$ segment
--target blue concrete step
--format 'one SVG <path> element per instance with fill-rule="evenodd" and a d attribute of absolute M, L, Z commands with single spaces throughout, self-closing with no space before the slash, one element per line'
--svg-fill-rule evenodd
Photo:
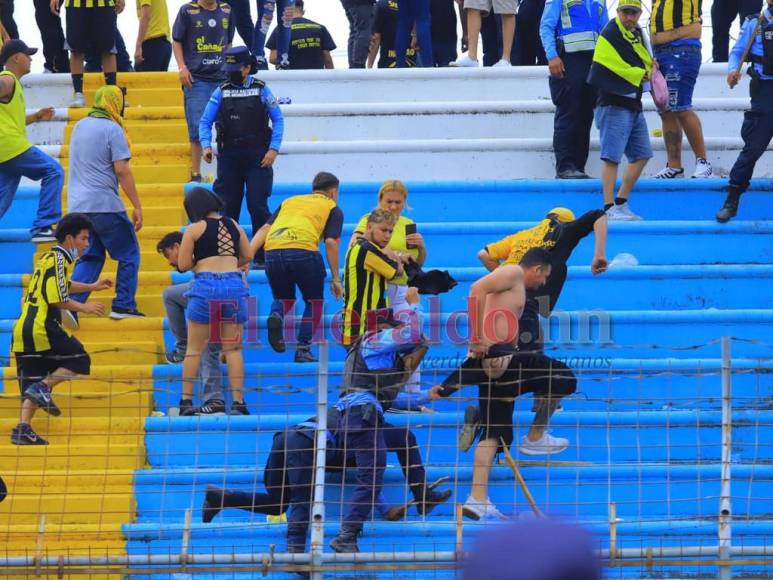
<path fill-rule="evenodd" d="M 706 358 L 685 359 L 665 358 L 634 360 L 601 356 L 588 358 L 570 357 L 563 360 L 578 374 L 578 393 L 573 397 L 563 401 L 565 409 L 594 411 L 637 409 L 718 409 L 721 401 L 720 374 L 721 360 Z M 251 363 L 246 366 L 245 399 L 253 412 L 269 409 L 287 409 L 293 413 L 313 413 L 318 381 L 318 364 L 274 363 Z M 770 382 L 768 378 L 773 371 L 773 360 L 733 359 L 734 408 L 741 409 L 763 407 L 770 394 Z M 163 412 L 178 405 L 181 391 L 181 365 L 158 365 L 154 368 L 155 408 Z M 425 359 L 422 381 L 426 388 L 441 381 L 461 363 L 461 358 L 438 359 Z M 336 389 L 343 366 L 341 361 L 330 364 L 330 401 L 338 396 Z M 444 405 L 461 406 L 478 395 L 475 387 L 470 387 L 447 401 Z"/>
<path fill-rule="evenodd" d="M 721 445 L 721 413 L 717 411 L 632 411 L 610 412 L 576 411 L 566 409 L 552 417 L 551 428 L 556 435 L 569 438 L 571 447 L 555 459 L 561 461 L 579 461 L 615 465 L 627 462 L 700 461 L 719 461 Z M 196 466 L 262 466 L 271 447 L 274 433 L 308 419 L 310 414 L 271 414 L 267 408 L 260 416 L 242 417 L 215 416 L 203 417 L 147 418 L 146 423 L 146 442 L 148 463 L 153 467 Z M 463 405 L 453 402 L 437 405 L 439 413 L 411 415 L 387 414 L 386 420 L 395 425 L 407 425 L 413 430 L 428 464 L 449 466 L 470 464 L 473 456 L 459 452 L 456 441 L 459 429 L 463 422 Z M 773 446 L 765 443 L 773 433 L 773 411 L 736 411 L 733 415 L 733 460 L 773 461 Z M 525 433 L 533 418 L 530 399 L 519 399 L 513 419 L 516 438 Z M 512 455 L 519 458 L 515 446 Z"/>

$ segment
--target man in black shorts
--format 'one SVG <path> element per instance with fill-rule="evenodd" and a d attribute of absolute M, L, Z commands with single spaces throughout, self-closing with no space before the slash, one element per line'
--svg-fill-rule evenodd
<path fill-rule="evenodd" d="M 509 447 L 513 440 L 513 421 L 514 399 L 529 392 L 535 395 L 535 416 L 529 431 L 521 440 L 519 447 L 521 453 L 529 455 L 555 454 L 564 451 L 569 445 L 568 440 L 551 436 L 545 429 L 561 397 L 572 394 L 576 388 L 576 378 L 566 365 L 539 352 L 521 352 L 517 350 L 518 325 L 515 321 L 523 312 L 527 290 L 535 290 L 543 285 L 551 272 L 549 252 L 541 248 L 533 248 L 525 253 L 519 265 L 504 265 L 480 279 L 472 286 L 470 298 L 470 342 L 468 355 L 463 364 L 440 384 L 429 391 L 432 399 L 450 396 L 463 386 L 479 384 L 480 425 L 477 434 L 480 440 L 474 454 L 472 492 L 463 507 L 463 514 L 474 519 L 503 517 L 488 497 L 488 480 L 493 460 L 503 441 Z"/>
<path fill-rule="evenodd" d="M 32 275 L 22 307 L 21 315 L 14 326 L 12 349 L 15 355 L 22 400 L 19 424 L 12 430 L 11 443 L 18 445 L 48 445 L 47 441 L 36 434 L 30 424 L 38 407 L 55 417 L 62 413 L 51 397 L 51 390 L 55 385 L 76 375 L 88 375 L 90 371 L 90 358 L 81 343 L 66 331 L 62 324 L 62 311 L 104 315 L 104 306 L 98 302 L 80 303 L 70 298 L 70 292 L 90 292 L 110 288 L 113 282 L 106 278 L 90 284 L 69 281 L 75 260 L 88 248 L 91 223 L 86 214 L 70 213 L 61 220 L 56 230 L 57 245 L 41 256 Z"/>
<path fill-rule="evenodd" d="M 84 59 L 87 51 L 92 50 L 101 54 L 105 85 L 116 85 L 117 64 L 116 59 L 116 17 L 124 8 L 126 0 L 64 0 L 66 11 L 66 42 L 70 52 L 70 66 L 74 95 L 71 107 L 86 107 L 83 89 Z M 58 16 L 62 0 L 51 0 L 51 10 Z"/>

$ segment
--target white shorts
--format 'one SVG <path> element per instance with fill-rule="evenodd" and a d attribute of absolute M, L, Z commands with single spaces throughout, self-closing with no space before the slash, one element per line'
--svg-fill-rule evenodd
<path fill-rule="evenodd" d="M 465 0 L 464 5 L 464 9 L 473 9 L 478 10 L 484 13 L 484 15 L 489 13 L 492 9 L 495 14 L 508 15 L 516 15 L 518 4 L 517 0 Z"/>

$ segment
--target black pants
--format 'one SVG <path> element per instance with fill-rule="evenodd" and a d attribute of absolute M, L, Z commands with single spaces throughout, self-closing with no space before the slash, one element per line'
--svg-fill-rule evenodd
<path fill-rule="evenodd" d="M 501 58 L 502 50 L 502 42 L 501 19 L 491 11 L 486 17 L 482 18 L 481 25 L 481 35 L 482 39 L 481 46 L 483 54 L 483 66 L 492 66 L 498 62 Z"/>
<path fill-rule="evenodd" d="M 142 48 L 143 61 L 135 65 L 135 70 L 139 72 L 167 72 L 172 52 L 172 47 L 169 41 L 164 37 L 159 37 L 143 41 Z"/>
<path fill-rule="evenodd" d="M 735 18 L 740 16 L 742 22 L 748 16 L 759 12 L 762 4 L 759 0 L 714 0 L 711 8 L 712 28 L 712 53 L 714 62 L 727 62 L 729 53 L 729 30 Z"/>
<path fill-rule="evenodd" d="M 773 137 L 773 80 L 759 81 L 758 90 L 752 94 L 751 103 L 751 109 L 745 112 L 741 133 L 744 142 L 744 146 L 731 170 L 729 182 L 731 186 L 739 187 L 742 192 L 748 188 L 756 163 L 765 152 Z"/>
<path fill-rule="evenodd" d="M 60 16 L 51 13 L 49 0 L 34 0 L 35 14 L 35 19 L 41 35 L 43 45 L 44 67 L 48 70 L 57 73 L 70 73 L 68 52 L 65 48 L 65 39 Z"/>
<path fill-rule="evenodd" d="M 511 64 L 518 66 L 546 65 L 547 61 L 539 33 L 540 23 L 546 0 L 523 0 L 520 5 L 516 17 L 516 30 L 511 59 Z"/>
<path fill-rule="evenodd" d="M 225 202 L 225 214 L 238 222 L 240 217 L 242 201 L 246 195 L 247 208 L 250 214 L 253 235 L 265 224 L 269 216 L 268 199 L 271 194 L 273 183 L 273 168 L 262 168 L 260 164 L 267 150 L 263 148 L 258 150 L 235 147 L 229 148 L 225 147 L 219 152 L 217 170 L 217 178 L 214 184 L 214 190 Z M 254 259 L 259 262 L 264 261 L 264 255 L 262 251 Z"/>
<path fill-rule="evenodd" d="M 124 40 L 116 24 L 115 31 L 115 40 L 114 42 L 116 53 L 117 72 L 129 72 L 133 70 L 131 60 L 126 48 Z M 96 47 L 88 49 L 85 55 L 85 65 L 84 70 L 87 72 L 98 72 L 102 71 L 102 53 Z"/>
<path fill-rule="evenodd" d="M 18 39 L 19 35 L 17 26 L 13 17 L 14 11 L 14 0 L 0 0 L 0 21 L 12 39 Z"/>
<path fill-rule="evenodd" d="M 590 132 L 593 123 L 596 92 L 586 81 L 592 61 L 593 54 L 590 50 L 576 53 L 566 53 L 561 56 L 565 66 L 565 76 L 560 79 L 550 77 L 549 81 L 552 100 L 556 107 L 554 122 L 553 146 L 556 159 L 556 172 L 574 169 L 584 171 L 589 153 Z"/>

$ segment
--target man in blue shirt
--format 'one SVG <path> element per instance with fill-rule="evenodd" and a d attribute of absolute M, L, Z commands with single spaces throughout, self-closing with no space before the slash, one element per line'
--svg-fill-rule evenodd
<path fill-rule="evenodd" d="M 273 182 L 273 164 L 278 154 L 282 141 L 284 121 L 278 102 L 265 83 L 252 76 L 257 70 L 257 61 L 246 47 L 237 47 L 226 50 L 224 67 L 229 79 L 213 92 L 201 118 L 198 131 L 202 147 L 202 158 L 209 163 L 213 159 L 212 141 L 212 125 L 216 125 L 218 150 L 217 178 L 213 188 L 225 202 L 225 214 L 238 222 L 246 187 L 247 207 L 251 217 L 253 235 L 265 224 L 270 215 L 267 200 L 271 193 Z M 254 262 L 261 267 L 265 261 L 262 248 L 255 256 Z"/>
<path fill-rule="evenodd" d="M 716 215 L 717 222 L 724 223 L 736 216 L 741 194 L 748 188 L 756 163 L 766 150 L 773 137 L 773 0 L 767 0 L 767 5 L 760 17 L 750 17 L 744 24 L 738 39 L 731 52 L 728 65 L 729 72 L 727 79 L 728 85 L 732 88 L 736 86 L 740 78 L 741 59 L 747 46 L 751 45 L 747 60 L 751 62 L 748 72 L 752 78 L 750 85 L 751 109 L 744 113 L 744 120 L 741 130 L 744 146 L 730 172 L 729 191 L 723 206 Z"/>
<path fill-rule="evenodd" d="M 553 146 L 556 159 L 556 176 L 561 179 L 588 178 L 585 167 L 589 153 L 590 130 L 593 122 L 594 110 L 597 96 L 594 88 L 586 82 L 591 65 L 597 38 L 608 21 L 608 15 L 604 2 L 597 0 L 585 0 L 581 2 L 566 0 L 547 0 L 542 17 L 539 32 L 548 61 L 550 74 L 549 81 L 552 101 L 556 107 L 554 122 Z"/>

